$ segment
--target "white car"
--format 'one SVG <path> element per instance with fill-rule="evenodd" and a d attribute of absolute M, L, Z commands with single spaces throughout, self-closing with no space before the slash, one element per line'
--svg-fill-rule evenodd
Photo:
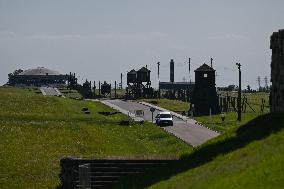
<path fill-rule="evenodd" d="M 159 112 L 157 116 L 155 117 L 156 121 L 156 124 L 160 126 L 166 125 L 173 126 L 173 118 L 170 112 Z"/>

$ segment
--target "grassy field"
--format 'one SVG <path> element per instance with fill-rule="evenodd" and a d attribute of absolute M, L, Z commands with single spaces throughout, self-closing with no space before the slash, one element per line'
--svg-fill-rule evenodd
<path fill-rule="evenodd" d="M 68 89 L 67 87 L 63 86 L 57 86 L 57 89 L 67 98 L 73 98 L 71 99 L 80 98 L 78 99 L 82 98 L 82 95 L 76 90 Z"/>
<path fill-rule="evenodd" d="M 101 111 L 114 111 L 98 102 L 84 101 L 79 101 L 55 97 L 45 97 L 36 93 L 30 89 L 24 89 L 0 87 L 0 153 L 0 165 L 1 169 L 0 178 L 0 184 L 1 188 L 54 188 L 59 185 L 59 159 L 65 156 L 70 156 L 92 158 L 119 157 L 154 158 L 177 158 L 191 152 L 192 148 L 154 125 L 146 122 L 141 124 L 132 122 L 127 126 L 119 125 L 119 122 L 128 118 L 121 114 L 116 114 L 109 116 L 105 116 L 98 113 Z M 92 114 L 85 114 L 81 112 L 82 107 L 88 107 Z"/>
<path fill-rule="evenodd" d="M 126 94 L 126 90 L 124 89 L 118 89 L 116 90 L 117 98 L 124 98 L 125 94 Z M 115 92 L 114 88 L 112 88 L 111 91 L 111 96 L 109 95 L 106 96 L 110 98 L 115 98 Z M 95 92 L 97 96 L 99 95 L 99 91 L 97 87 L 95 91 Z M 113 87 L 115 86 L 111 86 Z"/>
<path fill-rule="evenodd" d="M 172 166 L 126 180 L 125 182 L 120 184 L 117 188 L 147 188 L 164 189 L 168 188 L 189 189 L 191 188 L 196 189 L 228 189 L 245 188 L 252 189 L 269 188 L 278 189 L 283 188 L 284 184 L 284 118 L 283 114 L 275 115 L 266 114 L 260 116 L 237 128 L 232 129 L 221 136 L 212 140 L 196 149 L 190 155 L 186 155 L 181 162 L 177 163 Z"/>
<path fill-rule="evenodd" d="M 262 92 L 259 92 L 255 93 L 242 93 L 242 98 L 247 98 L 248 104 L 253 108 L 251 109 L 247 104 L 246 108 L 246 112 L 251 113 L 255 112 L 253 111 L 254 109 L 256 113 L 260 113 L 261 112 L 260 107 L 262 103 L 262 99 L 265 100 L 264 107 L 264 113 L 268 113 L 269 111 L 269 93 Z M 229 92 L 228 95 L 232 97 L 237 97 L 237 92 Z M 227 92 L 225 92 L 219 91 L 218 94 L 224 97 L 227 96 Z"/>
<path fill-rule="evenodd" d="M 197 121 L 201 122 L 205 125 L 211 128 L 220 132 L 224 132 L 231 129 L 247 123 L 253 119 L 263 114 L 264 113 L 269 113 L 269 95 L 270 94 L 261 92 L 259 93 L 247 93 L 243 94 L 248 100 L 249 105 L 256 111 L 254 113 L 247 105 L 246 111 L 242 113 L 242 121 L 240 122 L 236 121 L 237 119 L 237 113 L 235 112 L 229 112 L 225 113 L 225 121 L 223 122 L 220 115 L 213 115 L 210 119 L 210 116 L 204 116 L 194 117 Z M 265 101 L 264 111 L 263 113 L 260 111 L 261 101 L 263 98 Z M 237 93 L 232 93 L 232 92 L 228 95 L 237 97 Z M 226 93 L 224 93 L 223 96 L 226 96 Z"/>
<path fill-rule="evenodd" d="M 242 121 L 240 122 L 237 121 L 237 113 L 235 112 L 229 112 L 225 113 L 225 119 L 224 123 L 221 119 L 221 115 L 217 114 L 218 115 L 206 116 L 198 116 L 194 117 L 194 119 L 212 129 L 218 131 L 222 133 L 231 129 L 247 123 L 249 121 L 263 114 L 260 112 L 261 98 L 265 99 L 265 104 L 264 113 L 268 113 L 269 111 L 269 106 L 268 102 L 269 94 L 265 93 L 252 93 L 250 94 L 245 94 L 245 95 L 248 99 L 249 104 L 251 105 L 256 112 L 254 112 L 247 107 L 247 111 L 242 113 Z M 180 113 L 184 111 L 187 112 L 189 107 L 189 103 L 187 102 L 180 101 L 176 100 L 162 99 L 143 99 L 143 101 L 155 104 L 161 107 Z M 236 96 L 236 94 L 234 93 L 229 93 L 230 96 Z M 221 95 L 226 96 L 226 92 Z"/>
<path fill-rule="evenodd" d="M 161 107 L 165 108 L 178 113 L 181 112 L 187 112 L 189 108 L 189 102 L 185 102 L 177 100 L 163 99 L 143 99 L 143 101 L 154 104 Z"/>

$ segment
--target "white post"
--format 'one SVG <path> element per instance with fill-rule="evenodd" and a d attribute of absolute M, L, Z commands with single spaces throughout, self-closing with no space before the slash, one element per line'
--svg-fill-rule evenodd
<path fill-rule="evenodd" d="M 212 124 L 212 117 L 211 110 L 211 106 L 209 110 L 210 116 L 210 121 Z"/>
<path fill-rule="evenodd" d="M 86 164 L 82 165 L 79 165 L 79 188 L 82 189 L 89 189 L 91 188 L 90 179 L 90 164 Z"/>

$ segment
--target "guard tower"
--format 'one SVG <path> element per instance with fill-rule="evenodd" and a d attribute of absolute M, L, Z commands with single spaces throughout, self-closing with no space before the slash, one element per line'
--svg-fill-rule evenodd
<path fill-rule="evenodd" d="M 142 85 L 143 90 L 145 88 L 150 88 L 151 85 L 150 74 L 151 71 L 145 67 L 143 67 L 137 71 L 137 80 L 140 85 Z"/>
<path fill-rule="evenodd" d="M 131 96 L 133 97 L 137 96 L 137 72 L 133 69 L 127 73 L 127 86 L 126 90 L 127 96 Z"/>
<path fill-rule="evenodd" d="M 134 98 L 149 97 L 151 97 L 153 93 L 153 88 L 151 88 L 150 72 L 151 72 L 147 67 L 143 67 L 137 71 L 133 70 L 127 73 L 127 96 L 130 96 Z"/>
<path fill-rule="evenodd" d="M 220 113 L 218 102 L 218 99 L 215 84 L 215 70 L 211 67 L 204 63 L 204 64 L 197 69 L 195 71 L 195 86 L 193 94 L 191 100 L 191 104 L 195 115 L 206 115 L 210 114 L 210 109 L 212 114 L 216 114 Z"/>

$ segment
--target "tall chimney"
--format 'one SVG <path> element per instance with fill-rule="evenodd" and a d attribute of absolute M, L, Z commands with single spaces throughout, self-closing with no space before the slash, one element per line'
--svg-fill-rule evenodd
<path fill-rule="evenodd" d="M 211 67 L 212 69 L 213 59 L 213 58 L 211 58 Z"/>
<path fill-rule="evenodd" d="M 191 62 L 191 58 L 189 58 L 189 63 L 188 61 L 189 67 L 189 76 L 190 74 L 191 65 L 190 67 Z"/>
<path fill-rule="evenodd" d="M 174 63 L 173 59 L 171 59 L 170 64 L 170 82 L 174 82 Z"/>

